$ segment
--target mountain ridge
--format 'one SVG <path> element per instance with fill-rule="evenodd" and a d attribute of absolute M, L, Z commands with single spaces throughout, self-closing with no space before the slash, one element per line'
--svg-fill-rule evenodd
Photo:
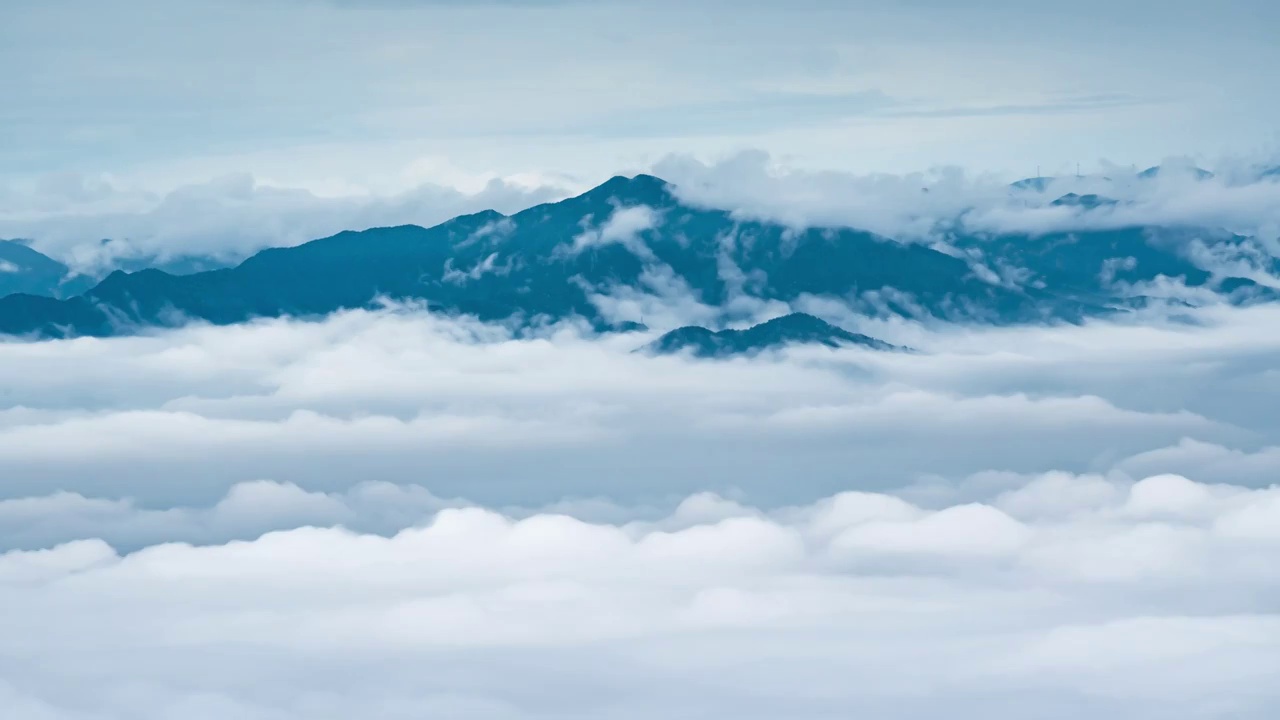
<path fill-rule="evenodd" d="M 77 295 L 91 288 L 94 280 L 75 273 L 65 264 L 36 250 L 23 240 L 0 240 L 0 297 L 17 293 L 24 293 L 54 297 Z"/>
<path fill-rule="evenodd" d="M 609 316 L 598 300 L 614 292 L 680 293 L 733 315 L 733 303 L 745 297 L 791 304 L 805 297 L 831 297 L 871 313 L 1008 323 L 1054 319 L 1072 322 L 1110 312 L 1130 301 L 1107 286 L 1115 282 L 1137 283 L 1166 274 L 1199 286 L 1211 281 L 1210 275 L 1168 249 L 1155 247 L 1146 228 L 1050 234 L 951 238 L 960 253 L 892 239 L 852 228 L 818 227 L 799 229 L 777 223 L 741 219 L 729 211 L 684 205 L 663 179 L 646 174 L 616 177 L 579 195 L 506 215 L 490 210 L 460 216 L 430 227 L 407 225 L 344 231 L 295 246 L 266 249 L 231 267 L 179 275 L 152 268 L 133 272 L 115 271 L 84 293 L 64 300 L 0 297 L 0 333 L 49 337 L 125 334 L 139 327 L 170 325 L 182 318 L 226 325 L 259 317 L 310 317 L 372 305 L 381 298 L 425 302 L 433 309 L 491 320 L 584 317 L 602 330 L 636 318 Z M 983 263 L 1017 268 L 1030 277 L 1011 282 Z"/>

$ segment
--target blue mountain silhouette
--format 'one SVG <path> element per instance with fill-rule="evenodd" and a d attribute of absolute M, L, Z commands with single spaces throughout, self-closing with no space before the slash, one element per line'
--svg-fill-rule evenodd
<path fill-rule="evenodd" d="M 648 175 L 615 178 L 577 197 L 540 205 L 508 217 L 494 211 L 462 216 L 433 227 L 403 226 L 344 232 L 294 247 L 263 250 L 235 267 L 178 275 L 156 269 L 114 272 L 83 294 L 61 300 L 25 291 L 0 298 L 0 333 L 43 336 L 112 335 L 151 325 L 168 325 L 194 319 L 222 325 L 260 317 L 319 316 L 343 309 L 368 307 L 383 299 L 424 302 L 434 310 L 475 315 L 484 320 L 584 317 L 603 330 L 616 326 L 599 311 L 592 297 L 626 287 L 687 292 L 708 305 L 724 306 L 741 294 L 790 303 L 804 296 L 828 296 L 873 307 L 878 312 L 1007 323 L 1053 319 L 1071 321 L 1117 309 L 1130 301 L 1108 287 L 1115 280 L 1135 282 L 1163 275 L 1184 277 L 1189 284 L 1207 284 L 1212 277 L 1140 227 L 1096 232 L 949 238 L 961 253 L 845 228 L 794 229 L 780 224 L 740 219 L 729 212 L 683 204 L 668 183 Z M 993 268 L 1016 268 L 1023 275 L 1009 282 L 992 280 Z M 986 271 L 974 265 L 979 255 Z"/>
<path fill-rule="evenodd" d="M 18 293 L 26 293 L 54 297 L 75 296 L 87 290 L 95 283 L 89 278 L 76 275 L 64 264 L 35 250 L 23 242 L 12 240 L 0 240 L 0 296 Z"/>
<path fill-rule="evenodd" d="M 857 345 L 879 350 L 894 350 L 895 346 L 865 335 L 849 332 L 806 313 L 793 313 L 741 330 L 724 330 L 717 332 L 698 326 L 685 326 L 669 332 L 640 350 L 655 354 L 670 354 L 686 352 L 699 357 L 718 357 L 754 353 L 791 344 L 821 344 L 830 347 Z"/>

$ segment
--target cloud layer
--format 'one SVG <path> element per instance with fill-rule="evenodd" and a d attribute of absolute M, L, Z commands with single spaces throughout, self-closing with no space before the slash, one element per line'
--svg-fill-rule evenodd
<path fill-rule="evenodd" d="M 332 492 L 365 480 L 423 484 L 442 494 L 503 503 L 546 503 L 571 495 L 613 494 L 650 499 L 697 491 L 742 489 L 793 502 L 853 485 L 887 487 L 930 473 L 955 476 L 992 468 L 1030 472 L 1053 468 L 1079 471 L 1189 438 L 1254 450 L 1276 425 L 1263 400 L 1276 386 L 1270 370 L 1279 348 L 1268 332 L 1277 309 L 1212 306 L 1196 311 L 1194 323 L 1154 315 L 1072 328 L 961 329 L 861 318 L 831 300 L 808 298 L 800 306 L 865 334 L 922 351 L 907 355 L 858 351 L 797 350 L 752 362 L 704 363 L 678 358 L 646 358 L 630 352 L 653 337 L 644 333 L 592 338 L 573 325 L 553 326 L 522 338 L 501 327 L 450 321 L 409 308 L 344 313 L 319 323 L 280 320 L 230 327 L 198 326 L 129 338 L 0 344 L 5 409 L 0 410 L 0 467 L 9 497 L 34 494 L 51 487 L 111 497 L 134 496 L 145 502 L 213 502 L 234 482 L 271 479 Z M 686 302 L 664 305 L 677 321 Z"/>
<path fill-rule="evenodd" d="M 6 715 L 43 720 L 421 718 L 723 718 L 935 717 L 945 712 L 987 717 L 1271 717 L 1280 701 L 1268 680 L 1280 670 L 1280 578 L 1270 560 L 1279 549 L 1277 416 L 1280 307 L 1160 308 L 1079 326 L 994 328 L 866 318 L 830 298 L 805 298 L 801 308 L 917 352 L 793 348 L 748 360 L 710 361 L 634 354 L 654 333 L 595 335 L 571 323 L 520 331 L 393 306 L 306 322 L 284 319 L 227 327 L 197 325 L 122 338 L 0 343 L 0 650 L 0 707 Z M 672 321 L 698 309 L 667 287 Z"/>
<path fill-rule="evenodd" d="M 588 522 L 548 511 L 518 519 L 484 508 L 416 509 L 414 525 L 389 537 L 319 526 L 273 532 L 251 541 L 209 545 L 161 544 L 123 557 L 98 539 L 0 555 L 4 682 L 0 704 L 25 718 L 245 718 L 448 717 L 832 717 L 849 711 L 893 718 L 926 718 L 958 706 L 989 717 L 1070 718 L 1085 710 L 1136 717 L 1269 717 L 1280 697 L 1268 679 L 1280 670 L 1280 619 L 1273 614 L 1280 581 L 1271 559 L 1280 547 L 1280 491 L 1205 484 L 1168 474 L 1129 483 L 1053 472 L 981 501 L 927 509 L 891 495 L 847 491 L 810 505 L 766 512 L 709 495 L 693 496 L 656 521 Z M 305 513 L 302 496 L 285 488 L 238 488 L 204 517 L 251 517 L 286 505 Z"/>

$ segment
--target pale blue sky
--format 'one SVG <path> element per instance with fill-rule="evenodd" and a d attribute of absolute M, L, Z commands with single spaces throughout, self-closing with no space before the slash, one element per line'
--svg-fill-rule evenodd
<path fill-rule="evenodd" d="M 1276 147 L 1280 101 L 1272 69 L 1280 66 L 1280 6 L 1267 0 L 1135 2 L 1088 0 L 1070 3 L 847 0 L 628 2 L 341 0 L 8 0 L 0 5 L 0 128 L 0 174 L 20 183 L 51 172 L 105 173 L 162 188 L 230 172 L 249 172 L 271 181 L 330 192 L 351 188 L 392 191 L 428 179 L 447 183 L 490 173 L 564 173 L 584 179 L 647 166 L 671 151 L 711 157 L 746 148 L 761 148 L 797 164 L 853 171 L 909 171 L 948 163 L 1015 176 L 1106 161 L 1144 165 L 1171 155 L 1271 154 Z"/>

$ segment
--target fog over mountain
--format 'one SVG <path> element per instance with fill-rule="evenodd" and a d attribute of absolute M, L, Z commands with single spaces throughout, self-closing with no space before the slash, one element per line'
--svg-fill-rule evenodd
<path fill-rule="evenodd" d="M 641 173 L 507 214 L 487 209 L 432 225 L 373 227 L 265 249 L 212 270 L 169 266 L 117 269 L 99 280 L 39 251 L 40 239 L 3 244 L 18 292 L 0 299 L 0 472 L 0 591 L 9 641 L 0 655 L 0 707 L 33 718 L 341 717 L 824 717 L 849 713 L 931 718 L 957 704 L 991 716 L 1065 718 L 1085 712 L 1139 716 L 1267 717 L 1280 700 L 1265 680 L 1280 667 L 1271 608 L 1280 586 L 1265 559 L 1275 552 L 1279 342 L 1269 180 L 1152 172 L 1126 181 L 1066 177 L 1000 185 L 983 201 L 970 181 L 882 178 L 874 204 L 851 175 L 769 174 L 758 155 L 723 166 L 667 164 L 680 184 Z"/>
<path fill-rule="evenodd" d="M 341 233 L 297 246 L 264 250 L 236 266 L 202 271 L 198 267 L 115 271 L 82 295 L 70 295 L 65 277 L 47 288 L 0 299 L 0 330 L 14 335 L 101 336 L 192 319 L 223 323 L 286 315 L 313 316 L 387 300 L 420 300 L 441 311 L 523 323 L 581 317 L 601 328 L 641 321 L 645 305 L 687 297 L 715 324 L 754 319 L 814 299 L 832 298 L 871 313 L 989 322 L 1076 321 L 1161 299 L 1223 294 L 1236 303 L 1270 299 L 1277 285 L 1274 244 L 1262 212 L 1236 211 L 1233 217 L 1165 218 L 1147 206 L 1165 193 L 1246 193 L 1266 199 L 1280 187 L 1264 179 L 1242 186 L 1199 187 L 1212 176 L 1185 171 L 1174 190 L 1142 187 L 1175 174 L 1145 172 L 1128 181 L 1130 200 L 1081 203 L 1073 191 L 1046 202 L 1045 190 L 1086 180 L 1014 183 L 1001 205 L 958 209 L 954 217 L 919 215 L 896 237 L 849 227 L 753 218 L 747 210 L 712 208 L 705 185 L 676 186 L 654 176 L 617 177 L 583 194 L 506 215 L 489 209 L 428 228 L 410 225 Z M 927 186 L 915 194 L 921 213 L 937 212 Z M 885 218 L 866 218 L 871 225 L 886 225 Z"/>

